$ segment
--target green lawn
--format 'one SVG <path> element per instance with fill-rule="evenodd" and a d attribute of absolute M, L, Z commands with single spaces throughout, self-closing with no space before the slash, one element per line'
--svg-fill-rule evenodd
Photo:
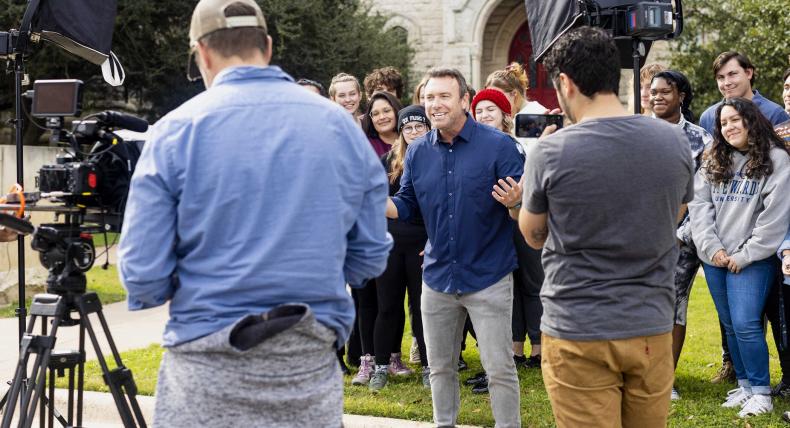
<path fill-rule="evenodd" d="M 112 246 L 118 244 L 120 237 L 120 233 L 108 232 L 106 235 L 107 239 L 105 240 L 105 233 L 97 233 L 93 235 L 94 246 L 96 247 L 97 253 L 103 252 L 106 241 Z"/>
<path fill-rule="evenodd" d="M 719 408 L 730 385 L 712 385 L 707 381 L 717 370 L 720 359 L 720 343 L 717 319 L 704 279 L 698 278 L 692 293 L 690 305 L 688 336 L 677 374 L 677 381 L 683 400 L 672 404 L 669 422 L 670 427 L 787 427 L 780 419 L 781 411 L 790 410 L 790 403 L 776 400 L 773 414 L 749 419 L 748 423 L 737 418 L 737 411 Z M 345 400 L 345 412 L 353 414 L 363 414 L 426 421 L 431 421 L 431 401 L 429 392 L 421 387 L 419 375 L 392 380 L 385 389 L 377 394 L 370 393 L 366 387 L 350 386 L 350 377 L 346 377 Z M 552 427 L 553 423 L 550 404 L 542 383 L 540 371 L 520 369 L 522 421 L 525 427 Z M 141 394 L 153 394 L 162 349 L 154 345 L 147 348 L 123 353 L 124 362 L 132 370 Z M 487 396 L 472 395 L 467 387 L 462 386 L 462 405 L 459 423 L 492 427 L 493 423 Z M 480 370 L 479 359 L 471 338 L 464 355 L 471 368 L 460 375 L 463 380 Z M 105 390 L 96 361 L 87 364 L 88 389 Z M 779 378 L 779 368 L 775 350 L 770 339 L 772 378 L 775 383 Z M 403 352 L 407 355 L 410 336 L 404 335 Z"/>
<path fill-rule="evenodd" d="M 103 304 L 108 304 L 124 300 L 126 295 L 124 290 L 120 283 L 116 267 L 110 264 L 106 270 L 102 268 L 103 260 L 97 260 L 96 264 L 91 270 L 87 272 L 87 289 L 96 292 L 99 296 Z M 17 303 L 15 302 L 11 305 L 0 308 L 0 318 L 14 317 Z M 32 296 L 26 297 L 26 307 L 29 308 Z"/>

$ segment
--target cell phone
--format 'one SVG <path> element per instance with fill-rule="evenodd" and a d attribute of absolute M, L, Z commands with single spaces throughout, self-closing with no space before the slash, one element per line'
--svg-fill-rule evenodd
<path fill-rule="evenodd" d="M 556 125 L 558 129 L 563 127 L 563 116 L 555 114 L 524 114 L 520 113 L 516 115 L 516 137 L 523 138 L 536 138 L 540 137 L 546 127 L 550 125 Z"/>

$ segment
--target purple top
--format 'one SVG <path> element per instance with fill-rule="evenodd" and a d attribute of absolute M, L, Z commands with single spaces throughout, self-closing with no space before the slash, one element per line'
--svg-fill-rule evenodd
<path fill-rule="evenodd" d="M 367 137 L 370 143 L 379 158 L 390 151 L 392 146 L 386 143 L 378 137 Z"/>

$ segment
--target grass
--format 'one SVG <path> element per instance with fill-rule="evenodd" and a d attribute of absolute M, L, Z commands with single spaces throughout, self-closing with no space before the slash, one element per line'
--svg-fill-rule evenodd
<path fill-rule="evenodd" d="M 109 232 L 107 234 L 107 238 L 105 241 L 105 233 L 97 233 L 93 234 L 93 239 L 94 245 L 98 252 L 102 252 L 105 246 L 105 242 L 109 242 L 110 245 L 117 245 L 119 241 L 120 235 L 119 233 Z"/>
<path fill-rule="evenodd" d="M 719 407 L 731 385 L 714 385 L 708 382 L 720 365 L 720 338 L 715 310 L 703 278 L 699 277 L 693 289 L 689 309 L 689 326 L 684 350 L 676 375 L 676 381 L 683 399 L 671 404 L 668 427 L 786 427 L 780 416 L 782 412 L 790 409 L 790 402 L 775 400 L 775 411 L 771 414 L 752 418 L 747 421 L 737 419 L 737 410 Z M 350 377 L 345 378 L 345 413 L 371 415 L 431 422 L 432 412 L 430 393 L 421 387 L 419 373 L 409 377 L 392 379 L 385 389 L 374 395 L 365 387 L 350 386 Z M 522 421 L 524 427 L 550 427 L 554 425 L 549 401 L 539 371 L 519 369 Z M 124 363 L 132 370 L 141 394 L 150 395 L 154 393 L 158 366 L 163 352 L 159 346 L 153 345 L 147 348 L 122 353 Z M 460 424 L 493 426 L 488 395 L 472 395 L 468 387 L 462 386 Z M 465 380 L 481 369 L 474 342 L 470 339 L 464 356 L 471 368 L 459 376 Z M 87 389 L 106 391 L 96 361 L 87 363 Z M 777 355 L 769 332 L 768 339 L 771 356 L 771 377 L 776 383 L 780 377 Z M 405 334 L 403 344 L 404 356 L 408 350 L 410 336 Z"/>
<path fill-rule="evenodd" d="M 103 304 L 107 304 L 117 302 L 124 300 L 126 296 L 124 288 L 120 284 L 116 267 L 110 264 L 106 270 L 102 268 L 101 261 L 97 260 L 97 264 L 86 274 L 87 278 L 87 289 L 96 292 L 99 296 Z M 0 308 L 0 318 L 5 318 L 14 317 L 17 304 L 17 302 L 13 302 L 11 305 Z M 33 296 L 26 298 L 26 308 L 29 308 Z"/>

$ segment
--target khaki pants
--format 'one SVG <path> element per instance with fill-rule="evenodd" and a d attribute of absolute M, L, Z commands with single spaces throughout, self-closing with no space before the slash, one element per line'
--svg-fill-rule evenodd
<path fill-rule="evenodd" d="M 641 428 L 666 427 L 670 401 L 670 394 L 674 379 L 671 332 L 659 335 L 607 341 L 576 341 L 564 340 L 542 334 L 542 370 L 544 382 L 549 395 L 557 427 L 637 427 Z"/>

